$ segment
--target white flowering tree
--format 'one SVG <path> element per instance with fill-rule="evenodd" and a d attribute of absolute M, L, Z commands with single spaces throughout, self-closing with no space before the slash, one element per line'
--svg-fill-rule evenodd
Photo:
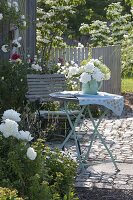
<path fill-rule="evenodd" d="M 50 52 L 52 47 L 55 46 L 61 47 L 66 45 L 63 41 L 62 35 L 67 31 L 68 16 L 73 15 L 77 6 L 84 3 L 86 1 L 82 0 L 47 0 L 45 1 L 41 0 L 37 0 L 37 45 L 39 50 L 41 50 L 42 58 L 43 71 L 45 72 L 48 70 L 47 67 L 48 61 L 50 56 Z"/>
<path fill-rule="evenodd" d="M 131 45 L 129 50 L 129 47 L 125 41 L 127 38 L 127 42 L 131 41 L 130 42 L 132 45 L 133 40 L 132 36 L 132 32 L 133 20 L 132 22 L 133 14 L 133 7 L 131 7 L 130 12 L 130 14 L 124 13 L 124 10 L 120 2 L 116 2 L 118 3 L 114 3 L 110 4 L 106 10 L 106 14 L 107 22 L 100 21 L 100 20 L 93 21 L 90 25 L 86 24 L 81 24 L 80 30 L 82 34 L 89 34 L 91 38 L 91 43 L 93 47 L 99 46 L 112 45 L 118 44 L 122 45 L 122 69 L 127 72 L 126 68 L 127 69 L 132 69 L 132 54 L 128 53 L 129 51 L 132 52 L 133 50 L 133 46 Z"/>

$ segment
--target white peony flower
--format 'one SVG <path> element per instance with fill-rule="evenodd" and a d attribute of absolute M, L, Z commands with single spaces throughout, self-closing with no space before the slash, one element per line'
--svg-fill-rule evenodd
<path fill-rule="evenodd" d="M 21 15 L 21 19 L 25 19 L 25 15 Z"/>
<path fill-rule="evenodd" d="M 72 66 L 74 64 L 76 63 L 73 61 L 71 61 Z"/>
<path fill-rule="evenodd" d="M 78 43 L 78 48 L 84 48 L 84 45 L 82 43 Z"/>
<path fill-rule="evenodd" d="M 18 47 L 19 49 L 21 46 L 21 44 L 17 41 L 21 41 L 17 39 L 20 39 L 22 37 L 19 38 L 12 41 L 12 44 Z"/>
<path fill-rule="evenodd" d="M 16 40 L 21 41 L 22 39 L 22 37 L 18 37 L 18 39 Z"/>
<path fill-rule="evenodd" d="M 35 137 L 32 137 L 29 131 L 25 131 L 21 130 L 20 132 L 19 130 L 20 137 L 18 139 L 29 141 L 30 141 Z"/>
<path fill-rule="evenodd" d="M 104 78 L 104 74 L 97 68 L 96 67 L 92 75 L 93 79 L 94 79 L 99 82 L 103 80 Z"/>
<path fill-rule="evenodd" d="M 64 64 L 67 66 L 69 66 L 69 63 L 67 62 Z"/>
<path fill-rule="evenodd" d="M 14 7 L 18 7 L 18 3 L 15 1 L 14 0 L 12 4 L 13 6 Z"/>
<path fill-rule="evenodd" d="M 87 63 L 84 67 L 84 71 L 87 72 L 92 73 L 94 71 L 95 67 L 93 63 L 91 62 Z"/>
<path fill-rule="evenodd" d="M 27 24 L 26 21 L 23 21 L 23 25 L 25 28 Z"/>
<path fill-rule="evenodd" d="M 60 68 L 61 64 L 62 63 L 57 63 L 57 67 L 58 65 Z"/>
<path fill-rule="evenodd" d="M 46 44 L 50 42 L 49 40 L 45 38 L 44 41 L 45 45 Z M 41 26 L 42 26 L 42 25 L 41 24 Z"/>
<path fill-rule="evenodd" d="M 84 83 L 88 83 L 86 82 L 91 81 L 91 75 L 85 72 L 83 72 L 80 76 L 80 80 L 79 78 L 80 82 Z"/>
<path fill-rule="evenodd" d="M 6 119 L 0 126 L 0 130 L 3 134 L 4 137 L 7 138 L 10 136 L 13 136 L 17 138 L 18 136 L 18 125 L 15 121 L 8 119 Z"/>
<path fill-rule="evenodd" d="M 42 71 L 42 67 L 37 64 L 33 64 L 31 65 L 32 69 L 33 69 L 37 71 Z"/>
<path fill-rule="evenodd" d="M 100 64 L 101 63 L 100 60 L 96 59 L 94 59 L 94 61 L 96 64 Z"/>
<path fill-rule="evenodd" d="M 79 67 L 79 72 L 80 74 L 84 72 L 84 66 L 83 65 Z"/>
<path fill-rule="evenodd" d="M 3 120 L 9 119 L 17 122 L 21 121 L 20 115 L 21 114 L 12 109 L 10 109 L 5 111 L 4 112 L 4 113 L 2 117 Z"/>
<path fill-rule="evenodd" d="M 18 2 L 14 1 L 13 1 L 11 5 L 14 7 L 16 12 L 20 11 L 19 10 Z"/>
<path fill-rule="evenodd" d="M 78 67 L 76 67 L 70 66 L 69 68 L 68 77 L 72 77 L 72 76 L 77 74 L 79 71 Z"/>
<path fill-rule="evenodd" d="M 3 15 L 4 14 L 0 13 L 0 20 L 4 19 L 3 18 Z"/>
<path fill-rule="evenodd" d="M 33 148 L 31 147 L 30 146 L 27 150 L 27 154 L 26 152 L 28 158 L 31 160 L 35 160 L 35 159 L 37 155 L 37 154 Z"/>
<path fill-rule="evenodd" d="M 11 8 L 12 4 L 11 6 L 11 2 L 8 2 L 8 7 Z"/>
<path fill-rule="evenodd" d="M 3 45 L 1 48 L 3 52 L 6 52 L 4 53 L 8 52 L 8 45 Z"/>
<path fill-rule="evenodd" d="M 18 63 L 22 63 L 22 61 L 19 57 L 18 59 L 14 60 L 14 62 Z"/>

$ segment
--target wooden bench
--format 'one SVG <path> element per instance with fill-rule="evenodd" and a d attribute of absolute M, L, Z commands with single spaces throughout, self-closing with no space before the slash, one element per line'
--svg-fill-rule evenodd
<path fill-rule="evenodd" d="M 50 93 L 64 91 L 66 89 L 65 76 L 61 74 L 28 74 L 27 77 L 28 91 L 26 95 L 26 98 L 31 102 L 39 101 L 40 103 L 43 102 L 43 103 L 46 102 L 52 101 L 52 100 L 49 95 Z"/>
<path fill-rule="evenodd" d="M 33 102 L 39 102 L 40 104 L 43 103 L 51 102 L 54 100 L 48 95 L 51 93 L 56 92 L 60 92 L 65 90 L 66 88 L 66 79 L 64 75 L 62 74 L 28 74 L 27 76 L 27 80 L 28 90 L 26 94 L 26 97 L 28 101 Z M 54 118 L 67 119 L 67 117 L 65 111 L 61 109 L 62 110 L 55 111 L 47 110 L 43 110 L 39 109 L 38 112 L 39 117 L 49 120 Z M 77 110 L 72 110 L 74 111 L 70 111 L 71 115 L 72 118 L 76 118 L 74 117 L 80 112 Z"/>

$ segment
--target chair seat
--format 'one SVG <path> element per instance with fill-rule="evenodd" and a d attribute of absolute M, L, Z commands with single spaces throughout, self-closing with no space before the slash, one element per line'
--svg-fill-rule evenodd
<path fill-rule="evenodd" d="M 55 111 L 40 110 L 39 109 L 39 113 L 38 113 L 41 117 L 46 118 L 51 117 L 49 118 L 54 117 L 63 118 L 67 118 L 65 110 Z M 76 118 L 74 117 L 76 116 L 79 114 L 79 110 L 72 110 L 68 111 L 69 115 L 69 116 Z"/>

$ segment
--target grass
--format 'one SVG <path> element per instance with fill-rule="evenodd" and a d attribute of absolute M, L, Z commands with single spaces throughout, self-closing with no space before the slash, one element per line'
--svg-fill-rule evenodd
<path fill-rule="evenodd" d="M 123 93 L 128 92 L 130 93 L 133 92 L 133 78 L 124 78 L 123 80 L 122 78 L 121 86 L 122 88 L 121 89 Z"/>

